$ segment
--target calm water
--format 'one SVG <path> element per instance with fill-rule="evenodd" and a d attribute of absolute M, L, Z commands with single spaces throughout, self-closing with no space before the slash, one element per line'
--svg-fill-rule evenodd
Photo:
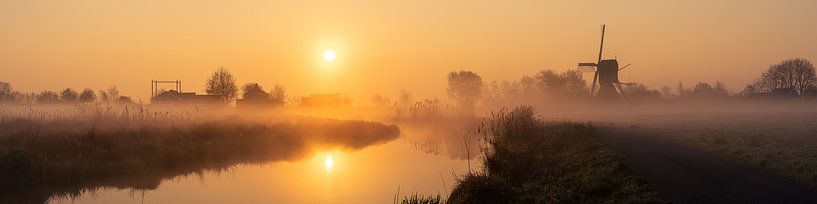
<path fill-rule="evenodd" d="M 317 154 L 310 159 L 302 161 L 280 162 L 264 165 L 238 165 L 230 171 L 221 173 L 209 172 L 202 175 L 181 176 L 162 182 L 157 189 L 145 191 L 109 188 L 84 194 L 76 198 L 55 198 L 49 203 L 392 203 L 399 186 L 401 195 L 414 192 L 425 194 L 440 194 L 445 198 L 456 182 L 453 174 L 462 175 L 468 171 L 467 160 L 453 158 L 446 153 L 436 154 L 426 148 L 418 148 L 418 138 L 404 135 L 399 139 L 382 145 L 370 146 L 359 151 L 327 150 L 316 150 Z M 472 159 L 471 169 L 479 169 L 479 159 Z M 332 160 L 332 167 L 328 169 L 326 161 L 329 156 Z"/>

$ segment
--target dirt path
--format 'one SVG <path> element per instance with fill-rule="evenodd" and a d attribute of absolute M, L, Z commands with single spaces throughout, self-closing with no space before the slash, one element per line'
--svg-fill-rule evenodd
<path fill-rule="evenodd" d="M 768 172 L 757 169 L 739 162 L 725 159 L 713 154 L 697 148 L 672 142 L 658 135 L 649 135 L 636 128 L 602 126 L 597 129 L 602 138 L 616 151 L 622 156 L 633 169 L 635 173 L 652 183 L 663 198 L 673 203 L 817 203 L 817 191 L 804 185 L 780 178 Z"/>

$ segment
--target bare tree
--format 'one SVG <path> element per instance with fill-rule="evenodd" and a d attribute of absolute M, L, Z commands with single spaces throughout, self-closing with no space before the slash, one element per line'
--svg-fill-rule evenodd
<path fill-rule="evenodd" d="M 209 78 L 206 83 L 206 91 L 208 94 L 220 96 L 225 103 L 229 103 L 237 96 L 238 88 L 236 84 L 236 81 L 231 73 L 224 67 L 220 67 L 215 71 L 213 72 Z"/>
<path fill-rule="evenodd" d="M 79 97 L 79 101 L 85 103 L 89 103 L 96 102 L 97 98 L 97 97 L 93 90 L 91 89 L 86 88 L 80 93 Z"/>
<path fill-rule="evenodd" d="M 70 103 L 76 103 L 79 97 L 79 93 L 76 91 L 70 88 L 66 88 L 60 93 L 60 97 L 63 102 Z"/>
<path fill-rule="evenodd" d="M 119 99 L 120 93 L 117 87 L 115 86 L 110 86 L 107 90 L 106 92 L 109 98 L 110 103 L 111 102 L 115 102 L 114 101 Z"/>
<path fill-rule="evenodd" d="M 285 88 L 279 84 L 276 84 L 272 90 L 270 90 L 269 96 L 271 101 L 275 103 L 283 104 L 287 103 L 286 102 L 287 97 Z"/>
<path fill-rule="evenodd" d="M 460 107 L 466 110 L 473 110 L 477 101 L 479 100 L 483 93 L 483 85 L 482 78 L 474 72 L 462 70 L 464 71 L 452 72 L 448 74 L 448 88 L 446 91 L 449 96 L 450 97 L 459 103 Z"/>
<path fill-rule="evenodd" d="M 770 66 L 768 70 L 761 75 L 754 83 L 744 89 L 744 93 L 751 94 L 755 93 L 770 92 L 776 89 L 790 89 L 798 93 L 802 94 L 807 91 L 815 88 L 817 77 L 812 63 L 807 60 L 799 58 L 785 60 L 780 63 Z"/>

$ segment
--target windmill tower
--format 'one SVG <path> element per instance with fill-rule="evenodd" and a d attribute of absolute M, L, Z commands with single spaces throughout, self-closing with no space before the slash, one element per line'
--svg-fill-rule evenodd
<path fill-rule="evenodd" d="M 622 85 L 627 85 L 619 81 L 618 76 L 618 72 L 622 69 L 626 68 L 629 64 L 620 69 L 617 59 L 602 59 L 602 55 L 604 44 L 605 25 L 602 25 L 601 42 L 599 50 L 598 59 L 596 63 L 579 63 L 578 66 L 580 71 L 590 72 L 594 72 L 594 76 L 590 91 L 590 95 L 602 98 L 620 98 L 621 96 L 619 91 Z M 597 81 L 599 86 L 598 93 L 595 95 Z"/>

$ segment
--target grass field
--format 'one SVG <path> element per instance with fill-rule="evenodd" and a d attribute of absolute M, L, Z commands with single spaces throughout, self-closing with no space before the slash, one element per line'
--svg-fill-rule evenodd
<path fill-rule="evenodd" d="M 534 114 L 533 108 L 524 106 L 510 110 L 503 110 L 496 113 L 486 120 L 478 131 L 488 145 L 483 149 L 485 170 L 466 175 L 461 179 L 449 197 L 446 203 L 658 203 L 663 202 L 656 193 L 643 181 L 635 176 L 625 162 L 603 143 L 591 125 L 582 123 L 544 121 Z"/>
<path fill-rule="evenodd" d="M 634 120 L 625 122 L 633 128 L 651 132 L 655 135 L 667 136 L 674 141 L 693 145 L 727 158 L 734 159 L 758 168 L 764 169 L 782 176 L 817 188 L 817 125 L 817 116 L 806 114 L 797 114 L 775 115 L 767 114 L 765 115 L 730 115 L 714 116 L 659 118 Z"/>

